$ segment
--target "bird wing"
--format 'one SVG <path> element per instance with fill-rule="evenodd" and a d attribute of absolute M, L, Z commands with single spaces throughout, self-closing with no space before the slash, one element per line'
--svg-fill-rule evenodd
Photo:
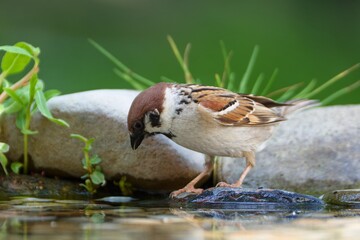
<path fill-rule="evenodd" d="M 193 100 L 199 105 L 199 109 L 206 117 L 210 117 L 223 125 L 230 125 L 234 126 L 247 125 L 260 125 L 273 123 L 284 120 L 286 119 L 270 108 L 283 105 L 267 98 L 249 95 L 238 94 L 219 88 L 203 87 L 199 87 L 191 92 Z M 265 106 L 269 104 L 269 107 Z"/>

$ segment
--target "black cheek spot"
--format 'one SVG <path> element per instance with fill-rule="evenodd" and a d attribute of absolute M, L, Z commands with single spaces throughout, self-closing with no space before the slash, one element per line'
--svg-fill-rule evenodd
<path fill-rule="evenodd" d="M 184 110 L 181 108 L 179 108 L 175 110 L 178 115 L 180 115 L 180 113 Z"/>
<path fill-rule="evenodd" d="M 190 103 L 186 100 L 182 100 L 178 103 L 181 104 L 188 104 Z"/>

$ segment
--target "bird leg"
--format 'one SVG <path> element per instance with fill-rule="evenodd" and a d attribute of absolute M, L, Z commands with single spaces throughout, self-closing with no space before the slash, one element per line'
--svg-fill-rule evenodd
<path fill-rule="evenodd" d="M 211 174 L 211 173 L 213 169 L 213 163 L 214 157 L 209 157 L 211 158 L 206 158 L 205 163 L 205 169 L 191 181 L 183 188 L 172 192 L 170 195 L 170 198 L 173 198 L 180 194 L 184 192 L 199 194 L 203 192 L 203 189 L 199 188 L 195 188 L 195 185 L 205 177 Z"/>
<path fill-rule="evenodd" d="M 215 186 L 218 187 L 241 187 L 242 184 L 245 178 L 252 168 L 254 167 L 255 163 L 255 156 L 254 152 L 243 152 L 246 162 L 246 166 L 242 173 L 241 174 L 239 180 L 232 184 L 229 184 L 225 182 L 220 182 Z"/>

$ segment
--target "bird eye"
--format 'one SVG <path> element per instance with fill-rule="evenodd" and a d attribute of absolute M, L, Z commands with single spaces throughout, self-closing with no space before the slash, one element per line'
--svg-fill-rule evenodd
<path fill-rule="evenodd" d="M 142 130 L 143 129 L 143 125 L 142 121 L 136 121 L 133 125 L 134 130 Z"/>

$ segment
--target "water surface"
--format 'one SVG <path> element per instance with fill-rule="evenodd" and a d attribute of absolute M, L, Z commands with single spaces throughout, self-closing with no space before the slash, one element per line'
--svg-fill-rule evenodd
<path fill-rule="evenodd" d="M 109 197 L 101 200 L 90 201 L 42 199 L 34 198 L 14 198 L 0 202 L 0 239 L 117 239 L 358 239 L 360 232 L 360 209 L 352 208 L 344 208 L 326 207 L 318 209 L 294 209 L 257 207 L 253 205 L 249 207 L 245 206 L 233 209 L 210 209 L 206 208 L 190 209 L 182 207 L 169 205 L 167 199 L 139 200 L 123 197 Z"/>

